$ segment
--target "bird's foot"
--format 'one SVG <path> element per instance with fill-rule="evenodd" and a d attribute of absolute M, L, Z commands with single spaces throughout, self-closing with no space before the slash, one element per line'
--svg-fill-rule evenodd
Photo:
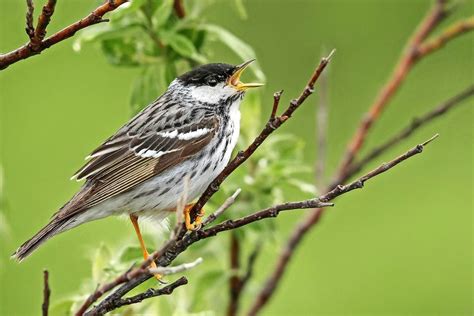
<path fill-rule="evenodd" d="M 201 227 L 202 219 L 205 213 L 203 209 L 200 210 L 195 219 L 194 222 L 192 222 L 190 213 L 192 208 L 193 208 L 194 204 L 189 204 L 185 206 L 183 211 L 185 219 L 185 225 L 187 230 L 189 231 L 193 231 L 197 230 Z"/>

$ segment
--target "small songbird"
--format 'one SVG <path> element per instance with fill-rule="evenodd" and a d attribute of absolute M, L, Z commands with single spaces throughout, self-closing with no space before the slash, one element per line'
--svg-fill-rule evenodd
<path fill-rule="evenodd" d="M 178 201 L 183 194 L 185 178 L 187 181 L 186 195 L 189 203 L 202 194 L 215 177 L 221 172 L 229 161 L 239 135 L 240 125 L 240 104 L 247 88 L 262 86 L 258 83 L 241 83 L 240 78 L 242 73 L 253 60 L 235 66 L 222 63 L 207 64 L 196 68 L 182 75 L 173 81 L 164 94 L 134 117 L 88 156 L 88 162 L 72 177 L 78 180 L 86 179 L 84 185 L 59 211 L 54 214 L 50 222 L 31 238 L 18 248 L 12 256 L 20 262 L 51 237 L 87 222 L 113 215 L 128 215 L 136 231 L 145 259 L 149 256 L 138 226 L 138 217 L 151 217 L 162 219 L 176 210 Z M 188 204 L 184 210 L 186 227 L 191 230 L 195 228 L 198 221 L 192 222 L 189 214 L 192 204 Z"/>

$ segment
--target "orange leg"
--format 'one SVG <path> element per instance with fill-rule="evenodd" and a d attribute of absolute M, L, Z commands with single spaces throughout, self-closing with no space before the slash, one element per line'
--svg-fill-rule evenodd
<path fill-rule="evenodd" d="M 194 222 L 191 222 L 191 216 L 190 212 L 194 204 L 189 204 L 185 206 L 183 213 L 184 213 L 185 221 L 186 228 L 189 230 L 195 230 L 199 228 L 201 224 L 202 220 L 202 216 L 203 217 L 205 213 L 203 209 L 201 209 L 196 218 Z"/>
<path fill-rule="evenodd" d="M 145 245 L 138 223 L 138 216 L 134 215 L 130 215 L 130 219 L 133 225 L 137 235 L 143 254 L 144 259 L 146 260 L 149 258 L 149 254 Z M 155 278 L 159 281 L 161 280 L 162 276 L 159 274 L 155 274 Z M 150 265 L 150 267 L 155 268 L 157 267 L 156 263 L 153 261 Z"/>

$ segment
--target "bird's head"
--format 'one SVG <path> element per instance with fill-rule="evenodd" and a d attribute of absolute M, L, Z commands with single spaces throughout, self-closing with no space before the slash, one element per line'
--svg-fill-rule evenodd
<path fill-rule="evenodd" d="M 199 66 L 177 78 L 176 82 L 189 92 L 193 98 L 202 102 L 214 104 L 243 94 L 247 89 L 264 85 L 259 83 L 244 83 L 239 79 L 244 71 L 253 60 L 250 60 L 239 65 L 233 65 L 222 63 L 213 63 Z"/>

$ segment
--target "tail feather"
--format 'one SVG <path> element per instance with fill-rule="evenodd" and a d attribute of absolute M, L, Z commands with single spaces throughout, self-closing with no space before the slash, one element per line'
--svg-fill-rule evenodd
<path fill-rule="evenodd" d="M 50 222 L 31 238 L 24 243 L 13 253 L 11 257 L 19 262 L 26 258 L 42 244 L 49 239 L 55 235 L 63 231 L 62 227 L 63 228 L 69 219 L 67 218 L 63 219 L 53 218 Z"/>

